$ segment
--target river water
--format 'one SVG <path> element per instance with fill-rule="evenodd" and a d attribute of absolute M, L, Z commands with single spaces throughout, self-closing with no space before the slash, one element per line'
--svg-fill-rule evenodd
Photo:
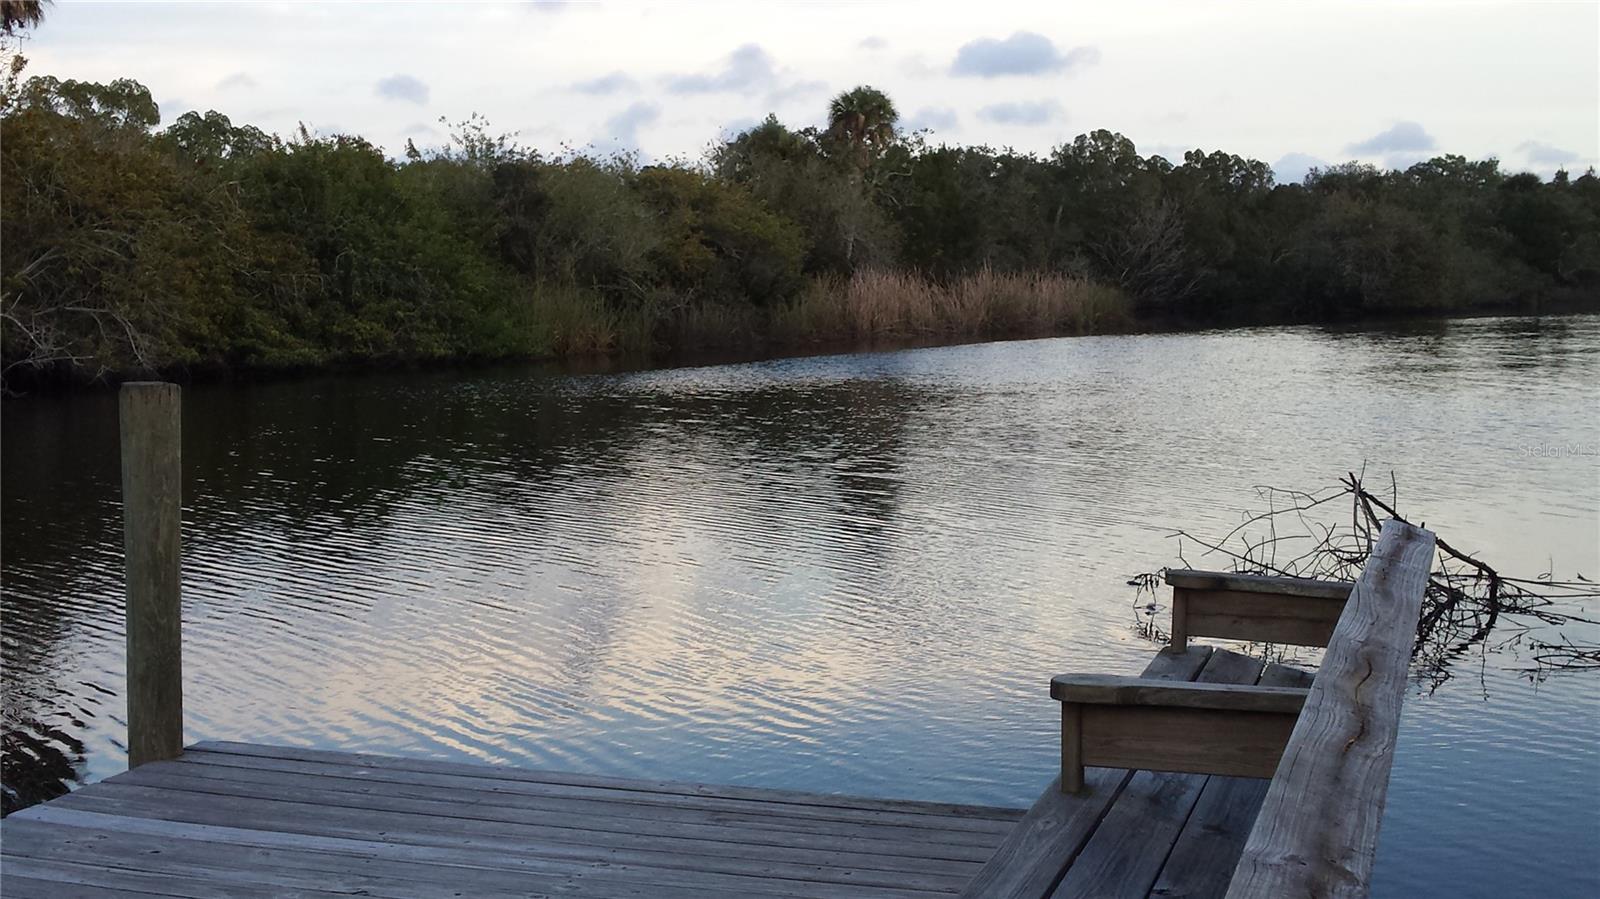
<path fill-rule="evenodd" d="M 1253 487 L 1323 488 L 1351 469 L 1399 486 L 1402 510 L 1509 573 L 1600 576 L 1600 316 L 1439 321 L 1378 328 L 1295 327 L 1026 341 L 607 374 L 570 374 L 530 368 L 387 374 L 185 389 L 185 736 L 420 755 L 612 774 L 1026 806 L 1052 777 L 1059 734 L 1047 679 L 1064 670 L 1135 673 L 1150 656 L 1127 577 L 1178 562 L 1172 529 L 1219 535 L 1260 504 Z M 1600 672 L 1529 678 L 1530 655 L 1503 630 L 1461 652 L 1445 680 L 1420 677 L 1407 701 L 1378 861 L 1376 896 L 1571 896 L 1600 894 Z M 9 399 L 3 407 L 4 777 L 11 802 L 118 772 L 125 764 L 115 395 Z"/>

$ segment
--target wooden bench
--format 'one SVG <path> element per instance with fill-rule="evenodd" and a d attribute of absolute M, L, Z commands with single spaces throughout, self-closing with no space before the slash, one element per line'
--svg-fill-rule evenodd
<path fill-rule="evenodd" d="M 1388 520 L 1355 584 L 1183 570 L 1166 573 L 1174 590 L 1172 640 L 1140 678 L 1069 673 L 1052 678 L 1051 691 L 1062 711 L 1062 771 L 962 895 L 1022 899 L 1119 896 L 1224 896 L 1234 899 L 1366 896 L 1418 620 L 1431 566 L 1435 537 L 1427 531 Z M 1231 653 L 1188 644 L 1196 636 L 1327 647 L 1316 676 Z"/>

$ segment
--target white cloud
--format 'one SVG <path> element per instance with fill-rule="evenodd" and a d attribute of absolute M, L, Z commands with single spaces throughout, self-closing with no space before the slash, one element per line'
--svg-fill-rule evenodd
<path fill-rule="evenodd" d="M 812 124 L 823 116 L 827 92 L 803 93 L 808 81 L 838 88 L 865 83 L 886 91 L 911 122 L 924 108 L 955 111 L 962 140 L 1042 153 L 1079 131 L 1108 127 L 1145 141 L 1209 147 L 1271 161 L 1292 151 L 1327 160 L 1347 159 L 1346 147 L 1404 120 L 1423 123 L 1438 148 L 1371 153 L 1373 163 L 1397 154 L 1448 152 L 1479 159 L 1502 150 L 1510 163 L 1538 168 L 1525 154 L 1576 153 L 1575 171 L 1600 157 L 1600 88 L 1593 75 L 1600 49 L 1600 7 L 1557 3 L 1525 17 L 1485 3 L 1454 7 L 1448 17 L 1427 4 L 1349 5 L 1337 16 L 1297 3 L 1263 17 L 1257 7 L 1154 0 L 1129 6 L 916 4 L 905 0 L 775 7 L 758 15 L 730 15 L 727 4 L 636 4 L 579 3 L 553 14 L 493 3 L 454 4 L 442 28 L 438 4 L 113 4 L 57 3 L 28 44 L 29 74 L 105 82 L 135 77 L 159 97 L 202 101 L 240 122 L 288 135 L 299 121 L 335 123 L 377 140 L 399 134 L 410 123 L 439 114 L 457 121 L 476 111 L 547 149 L 591 140 L 607 118 L 636 99 L 658 103 L 662 118 L 638 130 L 653 152 L 697 155 L 723 123 L 777 114 L 792 125 Z M 1038 75 L 951 76 L 958 49 L 986 36 L 998 45 L 1019 31 L 1045 37 L 1052 49 L 1032 61 Z M 978 119 L 980 107 L 1052 96 L 1071 109 L 1067 126 L 1030 127 Z M 427 84 L 426 101 L 376 98 L 375 82 L 401 72 Z M 1104 51 L 1094 67 L 1070 53 L 1079 45 Z M 255 88 L 218 86 L 231 73 L 247 73 Z M 574 89 L 584 78 L 616 89 L 607 95 Z M 1348 47 L 1362 46 L 1362 65 L 1350 65 Z M 1514 149 L 1526 140 L 1551 148 Z M 162 111 L 188 108 L 169 98 Z M 736 60 L 730 50 L 755 47 Z"/>
<path fill-rule="evenodd" d="M 570 88 L 579 93 L 593 95 L 607 95 L 638 90 L 638 85 L 637 81 L 622 71 L 615 71 L 606 75 L 574 83 Z"/>
<path fill-rule="evenodd" d="M 1417 152 L 1434 150 L 1436 146 L 1435 138 L 1427 133 L 1419 123 L 1412 121 L 1400 121 L 1390 128 L 1364 140 L 1348 145 L 1347 152 L 1359 156 L 1404 155 L 1408 156 Z"/>
<path fill-rule="evenodd" d="M 397 74 L 379 80 L 375 87 L 375 93 L 382 98 L 408 102 L 425 106 L 430 96 L 430 87 L 415 77 L 404 74 Z"/>
<path fill-rule="evenodd" d="M 818 80 L 800 81 L 781 86 L 767 95 L 765 101 L 768 106 L 774 109 L 792 101 L 814 97 L 827 91 L 828 87 L 825 81 Z"/>
<path fill-rule="evenodd" d="M 1004 102 L 987 105 L 978 109 L 976 114 L 979 119 L 996 124 L 1005 125 L 1037 126 L 1064 121 L 1066 117 L 1065 111 L 1057 101 L 1051 100 L 1037 101 Z"/>
<path fill-rule="evenodd" d="M 173 122 L 185 112 L 191 110 L 192 106 L 179 97 L 171 97 L 158 102 L 158 109 L 160 113 L 162 122 L 169 124 Z"/>
<path fill-rule="evenodd" d="M 1050 39 L 1037 33 L 1019 31 L 1004 39 L 982 38 L 969 42 L 960 48 L 951 67 L 951 75 L 989 78 L 1010 75 L 1038 75 L 1064 71 L 1098 62 L 1100 55 L 1096 48 L 1087 46 L 1076 47 L 1063 54 Z"/>
<path fill-rule="evenodd" d="M 739 117 L 722 123 L 718 131 L 720 136 L 730 139 L 752 129 L 760 124 L 761 120 L 753 117 Z"/>
<path fill-rule="evenodd" d="M 1579 154 L 1538 141 L 1525 141 L 1516 148 L 1528 162 L 1535 165 L 1552 166 L 1561 166 L 1570 164 L 1578 161 L 1582 158 Z"/>
<path fill-rule="evenodd" d="M 604 145 L 611 144 L 623 149 L 634 149 L 638 147 L 638 132 L 640 128 L 653 124 L 661 117 L 661 110 L 659 105 L 639 100 L 605 121 L 604 126 L 605 132 L 597 143 Z"/>
<path fill-rule="evenodd" d="M 251 76 L 244 72 L 237 72 L 227 76 L 219 81 L 216 86 L 218 90 L 243 89 L 255 88 L 258 84 Z"/>
<path fill-rule="evenodd" d="M 688 74 L 667 76 L 666 88 L 670 93 L 687 94 L 722 92 L 752 93 L 773 85 L 777 77 L 772 57 L 757 44 L 749 43 L 738 48 L 726 58 L 720 69 L 710 73 Z"/>
<path fill-rule="evenodd" d="M 1272 166 L 1275 181 L 1279 184 L 1294 184 L 1301 183 L 1312 168 L 1325 169 L 1330 165 L 1327 161 L 1312 155 L 1296 152 L 1291 152 L 1279 158 Z"/>
<path fill-rule="evenodd" d="M 904 130 L 915 131 L 926 129 L 936 132 L 955 130 L 958 126 L 959 118 L 957 111 L 948 107 L 925 107 L 918 110 L 906 119 L 903 124 Z"/>

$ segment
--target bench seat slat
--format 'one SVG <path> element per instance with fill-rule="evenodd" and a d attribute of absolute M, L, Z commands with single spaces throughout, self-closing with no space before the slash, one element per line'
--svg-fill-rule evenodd
<path fill-rule="evenodd" d="M 1154 899 L 1221 899 L 1226 892 L 1229 882 L 1268 789 L 1268 780 L 1257 778 L 1213 776 L 1209 778 L 1194 809 L 1166 861 L 1150 896 Z M 1270 664 L 1258 684 L 1264 686 L 1308 688 L 1313 679 L 1309 672 L 1278 664 Z"/>

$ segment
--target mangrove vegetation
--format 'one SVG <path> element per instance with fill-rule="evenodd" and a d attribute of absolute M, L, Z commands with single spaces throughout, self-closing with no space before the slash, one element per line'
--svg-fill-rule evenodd
<path fill-rule="evenodd" d="M 773 118 L 715 143 L 702 158 L 646 161 L 636 154 L 525 148 L 476 115 L 453 125 L 450 144 L 392 154 L 354 134 L 270 134 L 218 112 L 186 112 L 167 125 L 146 87 L 127 78 L 104 84 L 26 75 L 24 59 L 14 55 L 0 98 L 0 178 L 4 185 L 0 363 L 8 383 L 223 371 L 535 357 L 710 347 L 789 347 L 874 338 L 944 339 L 1096 332 L 1160 323 L 1215 324 L 1593 305 L 1600 290 L 1600 179 L 1503 172 L 1496 160 L 1444 155 L 1396 171 L 1353 163 L 1313 171 L 1299 184 L 1276 184 L 1268 164 L 1221 151 L 1189 150 L 1180 161 L 1141 155 L 1128 137 L 1102 130 L 1067 139 L 1047 155 L 942 143 L 900 127 L 892 99 L 868 86 L 842 93 L 828 106 L 826 127 L 793 128 Z"/>

